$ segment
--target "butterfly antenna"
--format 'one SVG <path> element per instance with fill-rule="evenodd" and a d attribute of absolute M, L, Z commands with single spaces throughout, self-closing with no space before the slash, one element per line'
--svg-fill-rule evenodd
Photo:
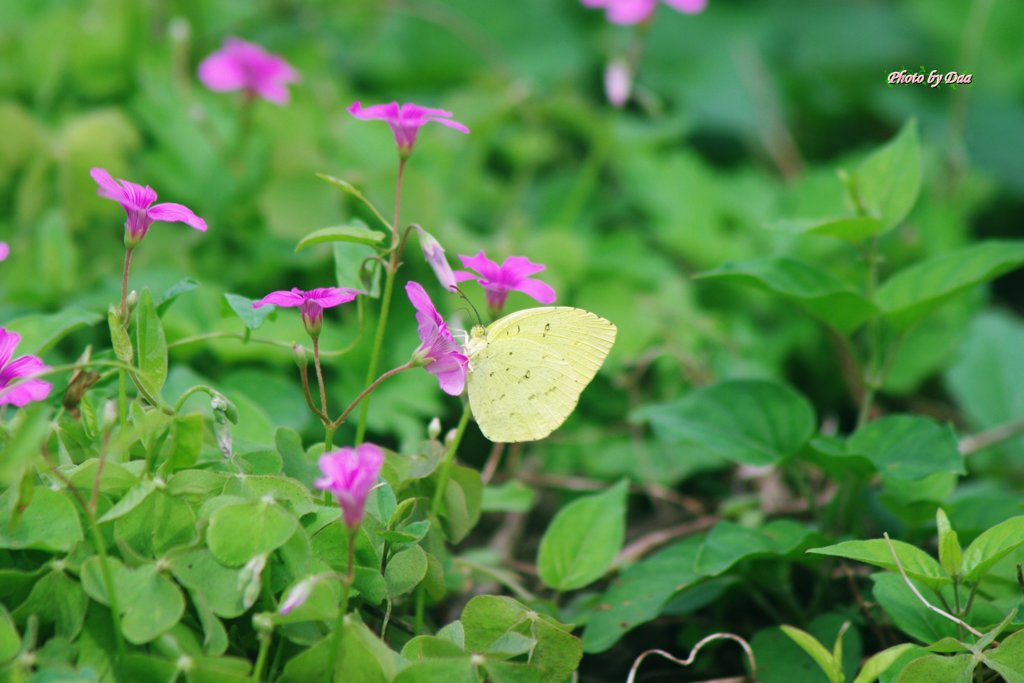
<path fill-rule="evenodd" d="M 482 320 L 476 308 L 469 299 L 462 291 L 458 286 L 454 286 L 454 291 L 468 304 L 470 308 L 473 312 L 477 320 L 477 325 L 483 326 Z"/>

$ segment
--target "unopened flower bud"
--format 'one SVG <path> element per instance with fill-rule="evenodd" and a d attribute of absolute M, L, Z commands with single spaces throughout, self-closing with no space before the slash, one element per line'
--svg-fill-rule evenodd
<path fill-rule="evenodd" d="M 134 311 L 138 305 L 139 301 L 139 296 L 137 290 L 132 290 L 128 295 L 126 300 L 126 304 L 129 311 Z"/>
<path fill-rule="evenodd" d="M 113 428 L 118 423 L 118 407 L 115 400 L 109 400 L 104 403 L 102 410 L 101 429 L 105 432 Z"/>
<path fill-rule="evenodd" d="M 300 344 L 294 343 L 292 347 L 293 359 L 300 370 L 306 369 L 308 362 L 308 357 L 305 348 Z"/>
<path fill-rule="evenodd" d="M 451 429 L 445 436 L 445 440 L 444 442 L 446 446 L 450 446 L 454 441 L 456 437 L 457 433 L 457 429 Z"/>
<path fill-rule="evenodd" d="M 439 417 L 434 417 L 430 422 L 427 429 L 428 436 L 430 440 L 437 440 L 438 436 L 440 435 L 442 426 Z"/>
<path fill-rule="evenodd" d="M 285 599 L 281 604 L 278 611 L 282 615 L 286 615 L 293 610 L 301 606 L 307 601 L 315 587 L 322 578 L 319 574 L 305 578 L 297 584 L 290 590 Z"/>
<path fill-rule="evenodd" d="M 624 106 L 629 100 L 632 89 L 632 81 L 633 77 L 629 66 L 624 60 L 616 59 L 609 63 L 605 71 L 604 78 L 605 93 L 610 104 L 617 108 Z"/>

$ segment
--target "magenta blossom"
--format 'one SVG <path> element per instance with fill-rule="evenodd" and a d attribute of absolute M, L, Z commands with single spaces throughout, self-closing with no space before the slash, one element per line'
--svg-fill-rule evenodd
<path fill-rule="evenodd" d="M 421 248 L 426 261 L 430 265 L 442 286 L 449 291 L 455 291 L 457 282 L 445 255 L 445 251 L 437 239 L 417 225 L 415 227 L 419 235 Z"/>
<path fill-rule="evenodd" d="M 648 20 L 653 14 L 658 4 L 659 0 L 581 0 L 586 7 L 605 9 L 608 21 L 617 24 L 637 24 Z M 677 11 L 689 14 L 695 14 L 704 10 L 708 0 L 661 0 Z"/>
<path fill-rule="evenodd" d="M 391 127 L 401 156 L 406 157 L 411 153 L 419 128 L 429 122 L 433 121 L 467 134 L 471 131 L 466 126 L 452 119 L 453 113 L 444 110 L 428 108 L 411 103 L 399 105 L 396 101 L 386 104 L 363 107 L 359 101 L 355 101 L 347 111 L 356 118 L 364 120 L 382 119 Z"/>
<path fill-rule="evenodd" d="M 0 242 L 0 263 L 8 258 L 10 250 L 9 249 L 9 245 L 5 242 Z"/>
<path fill-rule="evenodd" d="M 46 399 L 52 388 L 51 383 L 36 379 L 22 381 L 10 388 L 11 383 L 16 379 L 36 374 L 48 369 L 38 357 L 27 355 L 11 360 L 15 348 L 21 340 L 21 335 L 0 327 L 0 405 L 9 404 L 21 407 L 31 402 Z"/>
<path fill-rule="evenodd" d="M 371 443 L 364 443 L 355 448 L 345 447 L 326 453 L 319 458 L 318 463 L 323 476 L 315 481 L 316 488 L 332 491 L 341 506 L 344 521 L 351 531 L 362 522 L 366 500 L 378 477 L 384 458 L 381 448 Z"/>
<path fill-rule="evenodd" d="M 253 309 L 269 304 L 285 307 L 299 307 L 304 325 L 310 337 L 317 339 L 322 327 L 323 309 L 333 307 L 350 302 L 361 292 L 356 289 L 328 287 L 305 291 L 293 287 L 290 291 L 282 290 L 274 291 L 252 304 Z"/>
<path fill-rule="evenodd" d="M 411 281 L 406 284 L 406 292 L 417 313 L 418 333 L 421 343 L 413 355 L 413 363 L 424 366 L 427 371 L 436 376 L 443 391 L 453 396 L 461 394 L 465 385 L 468 360 L 452 337 L 447 325 L 420 284 Z"/>
<path fill-rule="evenodd" d="M 287 84 L 298 81 L 298 72 L 284 59 L 268 52 L 262 46 L 231 37 L 226 39 L 221 49 L 211 54 L 199 65 L 198 74 L 200 80 L 208 88 L 215 91 L 225 91 L 244 90 L 248 98 L 261 97 L 266 100 L 279 104 L 287 103 L 289 99 Z"/>
<path fill-rule="evenodd" d="M 556 297 L 554 289 L 544 282 L 529 277 L 544 270 L 546 266 L 531 262 L 528 258 L 521 256 L 508 256 L 500 266 L 486 257 L 485 252 L 481 250 L 476 256 L 470 257 L 460 255 L 459 257 L 464 267 L 474 270 L 478 275 L 465 271 L 456 271 L 455 276 L 458 282 L 475 279 L 486 291 L 488 307 L 495 313 L 503 308 L 509 292 L 514 290 L 524 293 L 543 304 L 552 304 Z"/>
<path fill-rule="evenodd" d="M 207 223 L 190 209 L 180 204 L 172 203 L 152 204 L 157 198 L 157 193 L 149 186 L 144 187 L 122 179 L 115 180 L 106 170 L 99 168 L 92 168 L 89 173 L 99 186 L 98 195 L 118 202 L 127 213 L 125 243 L 129 249 L 136 247 L 145 236 L 151 224 L 156 221 L 184 223 L 195 229 L 203 232 L 207 231 Z"/>

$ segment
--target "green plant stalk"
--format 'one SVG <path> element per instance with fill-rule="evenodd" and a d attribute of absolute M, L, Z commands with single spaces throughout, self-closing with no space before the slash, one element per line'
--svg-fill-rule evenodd
<path fill-rule="evenodd" d="M 382 295 L 380 316 L 365 380 L 365 384 L 370 384 L 374 379 L 378 370 L 394 286 L 395 277 L 399 266 L 404 239 L 399 244 L 398 235 L 401 204 L 402 185 L 406 161 L 406 156 L 400 156 L 396 182 L 394 218 L 391 228 L 392 236 L 391 257 L 386 269 L 386 278 L 384 291 Z M 365 435 L 370 400 L 368 396 L 361 405 L 355 440 L 356 445 L 361 443 Z"/>
<path fill-rule="evenodd" d="M 120 428 L 122 432 L 127 431 L 127 375 L 125 370 L 122 369 L 118 371 L 118 415 Z"/>
<path fill-rule="evenodd" d="M 403 371 L 410 369 L 415 366 L 412 359 L 404 364 L 386 372 L 377 378 L 359 394 L 337 419 L 328 425 L 334 430 L 337 429 L 360 402 L 366 401 L 375 389 L 385 380 Z M 357 444 L 360 440 L 361 439 L 357 439 Z"/>
<path fill-rule="evenodd" d="M 260 644 L 257 659 L 253 669 L 252 680 L 255 683 L 259 683 L 262 679 L 263 671 L 265 667 L 267 657 L 272 639 L 271 633 L 261 633 L 259 637 Z"/>
<path fill-rule="evenodd" d="M 468 402 L 466 402 L 454 437 L 449 446 L 440 467 L 437 487 L 434 492 L 431 507 L 431 515 L 436 518 L 438 516 L 449 476 L 451 465 L 468 423 L 470 415 L 470 408 Z"/>
<path fill-rule="evenodd" d="M 85 514 L 90 533 L 93 543 L 96 548 L 101 574 L 108 599 L 118 660 L 122 660 L 126 653 L 121 627 L 120 613 L 115 584 L 111 573 L 105 546 L 102 535 L 94 517 L 87 508 Z"/>
<path fill-rule="evenodd" d="M 354 548 L 358 527 L 349 530 L 347 554 L 347 572 L 342 584 L 342 593 L 337 620 L 332 638 L 332 644 L 329 656 L 329 668 L 332 672 L 332 680 L 340 681 L 336 667 L 342 643 L 342 632 L 344 628 L 345 620 L 354 574 Z"/>

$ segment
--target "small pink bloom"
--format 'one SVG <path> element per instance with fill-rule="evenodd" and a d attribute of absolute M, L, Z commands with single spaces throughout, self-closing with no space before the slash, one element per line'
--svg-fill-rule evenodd
<path fill-rule="evenodd" d="M 437 240 L 429 233 L 417 225 L 416 229 L 419 235 L 420 243 L 425 259 L 435 273 L 442 286 L 449 291 L 454 291 L 457 285 L 455 277 L 445 255 L 445 250 Z"/>
<path fill-rule="evenodd" d="M 198 71 L 199 78 L 206 87 L 215 91 L 225 91 L 244 90 L 249 98 L 259 97 L 278 104 L 288 103 L 289 97 L 288 84 L 298 80 L 298 72 L 284 59 L 268 52 L 261 46 L 229 36 L 225 41 L 221 49 L 208 56 L 200 65 Z"/>
<path fill-rule="evenodd" d="M 605 90 L 609 103 L 618 108 L 624 106 L 630 97 L 633 77 L 628 64 L 623 60 L 618 59 L 610 62 L 605 71 L 604 80 Z"/>
<path fill-rule="evenodd" d="M 197 230 L 205 232 L 207 228 L 206 222 L 183 205 L 174 203 L 152 204 L 157 198 L 157 193 L 149 186 L 144 187 L 122 179 L 115 180 L 106 170 L 99 168 L 92 168 L 89 173 L 99 186 L 98 195 L 118 202 L 127 213 L 125 241 L 127 247 L 132 248 L 138 245 L 145 236 L 151 224 L 156 221 L 171 222 L 182 222 Z"/>
<path fill-rule="evenodd" d="M 0 405 L 9 404 L 21 407 L 31 402 L 46 399 L 52 388 L 51 383 L 36 379 L 22 381 L 10 388 L 11 383 L 16 379 L 36 374 L 49 369 L 38 357 L 27 355 L 11 360 L 14 350 L 21 339 L 20 335 L 0 327 Z"/>
<path fill-rule="evenodd" d="M 544 270 L 546 266 L 531 262 L 528 258 L 521 256 L 508 256 L 500 266 L 486 257 L 485 252 L 481 250 L 476 256 L 470 257 L 460 255 L 459 257 L 464 267 L 474 270 L 478 275 L 465 271 L 456 271 L 455 276 L 458 282 L 475 279 L 486 291 L 488 307 L 495 312 L 503 309 L 509 291 L 519 291 L 533 298 L 543 304 L 550 304 L 555 301 L 556 295 L 552 287 L 541 281 L 529 277 Z"/>
<path fill-rule="evenodd" d="M 605 9 L 608 21 L 617 24 L 635 24 L 644 22 L 651 18 L 660 0 L 581 0 L 585 7 Z M 666 4 L 680 12 L 691 14 L 699 13 L 705 9 L 708 0 L 661 0 Z"/>
<path fill-rule="evenodd" d="M 1 262 L 7 259 L 9 255 L 9 245 L 5 242 L 0 242 L 0 262 Z"/>
<path fill-rule="evenodd" d="M 278 612 L 282 615 L 286 615 L 306 602 L 317 585 L 326 578 L 332 575 L 328 573 L 307 577 L 294 586 L 289 592 L 279 607 Z"/>
<path fill-rule="evenodd" d="M 381 448 L 371 443 L 364 443 L 355 448 L 345 447 L 326 453 L 319 458 L 318 463 L 323 476 L 315 481 L 315 486 L 320 489 L 332 491 L 341 506 L 345 524 L 351 529 L 355 529 L 363 519 L 365 503 L 370 491 L 375 484 L 383 462 L 384 456 Z"/>
<path fill-rule="evenodd" d="M 362 120 L 372 120 L 377 119 L 385 121 L 392 129 L 400 154 L 404 157 L 411 153 L 419 128 L 429 122 L 433 121 L 467 134 L 471 131 L 466 126 L 452 119 L 453 113 L 444 110 L 428 108 L 411 103 L 399 105 L 396 101 L 386 104 L 363 107 L 359 101 L 355 101 L 347 110 L 353 116 Z"/>
<path fill-rule="evenodd" d="M 413 355 L 414 362 L 424 366 L 426 370 L 437 377 L 441 389 L 450 395 L 458 395 L 462 393 L 466 379 L 466 368 L 468 360 L 454 340 L 447 325 L 420 284 L 411 281 L 406 284 L 406 292 L 417 313 L 418 333 L 421 343 Z"/>
<path fill-rule="evenodd" d="M 305 327 L 309 335 L 314 338 L 318 337 L 322 327 L 323 309 L 333 307 L 350 302 L 358 295 L 363 293 L 358 290 L 346 288 L 328 287 L 305 291 L 293 287 L 290 291 L 284 290 L 275 291 L 252 303 L 253 309 L 269 304 L 285 307 L 298 307 Z"/>

